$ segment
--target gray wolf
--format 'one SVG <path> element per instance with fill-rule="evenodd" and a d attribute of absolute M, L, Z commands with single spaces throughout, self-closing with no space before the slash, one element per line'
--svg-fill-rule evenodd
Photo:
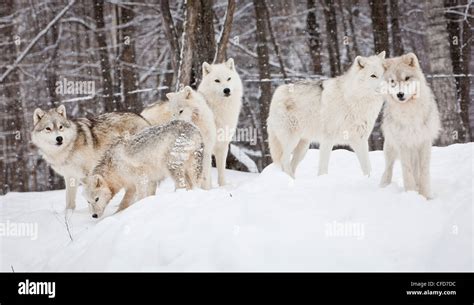
<path fill-rule="evenodd" d="M 115 138 L 125 133 L 132 134 L 150 125 L 143 117 L 133 113 L 108 113 L 100 115 L 93 119 L 82 118 L 72 119 L 67 118 L 65 106 L 62 105 L 56 108 L 45 111 L 38 108 L 34 111 L 34 128 L 32 132 L 32 142 L 39 148 L 39 152 L 43 157 L 57 173 L 64 177 L 66 188 L 66 209 L 74 209 L 78 184 L 96 164 L 103 153 L 113 142 Z"/>
<path fill-rule="evenodd" d="M 124 188 L 125 194 L 120 204 L 117 212 L 127 208 L 130 204 L 143 198 L 154 194 L 156 184 L 169 176 L 174 180 L 176 188 L 182 188 L 191 189 L 201 183 L 204 146 L 200 132 L 196 126 L 188 122 L 180 120 L 173 120 L 169 124 L 149 127 L 132 136 L 122 137 L 108 149 L 95 167 L 85 180 L 84 195 L 88 202 L 92 211 L 92 217 L 97 218 L 102 215 L 107 205 L 117 192 Z"/>

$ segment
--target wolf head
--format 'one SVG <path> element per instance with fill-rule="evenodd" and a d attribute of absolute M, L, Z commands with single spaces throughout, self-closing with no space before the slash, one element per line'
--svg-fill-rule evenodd
<path fill-rule="evenodd" d="M 46 153 L 53 153 L 61 150 L 75 140 L 76 132 L 75 126 L 71 121 L 67 119 L 65 106 L 63 105 L 56 108 L 44 111 L 39 108 L 35 110 L 33 115 L 34 127 L 32 134 L 32 139 L 33 143 Z"/>
<path fill-rule="evenodd" d="M 357 56 L 354 61 L 352 65 L 349 73 L 353 74 L 355 83 L 352 84 L 359 90 L 368 90 L 378 92 L 383 84 L 384 68 L 385 51 L 383 51 L 377 55 L 369 56 L 370 57 Z"/>
<path fill-rule="evenodd" d="M 191 87 L 187 86 L 184 89 L 178 92 L 165 94 L 169 101 L 170 105 L 169 107 L 173 115 L 173 119 L 179 119 L 187 121 L 191 121 L 194 115 L 198 115 L 197 114 L 198 105 L 206 102 L 205 98 L 200 93 L 195 91 Z"/>
<path fill-rule="evenodd" d="M 236 95 L 241 95 L 243 90 L 241 81 L 235 67 L 233 59 L 231 58 L 224 63 L 218 64 L 209 64 L 205 61 L 202 66 L 202 74 L 203 78 L 199 86 L 198 91 L 202 92 L 206 95 L 211 95 L 226 98 Z"/>
<path fill-rule="evenodd" d="M 84 187 L 83 194 L 87 201 L 93 218 L 97 218 L 102 216 L 106 207 L 112 198 L 113 194 L 106 181 L 103 176 L 96 174 L 87 176 L 83 181 Z"/>
<path fill-rule="evenodd" d="M 420 88 L 420 84 L 424 83 L 425 80 L 416 55 L 413 53 L 409 53 L 402 56 L 388 59 L 385 62 L 385 66 L 387 70 L 385 74 L 385 78 L 387 89 L 385 93 L 389 96 L 391 100 L 400 103 L 405 103 L 416 98 L 419 93 Z"/>

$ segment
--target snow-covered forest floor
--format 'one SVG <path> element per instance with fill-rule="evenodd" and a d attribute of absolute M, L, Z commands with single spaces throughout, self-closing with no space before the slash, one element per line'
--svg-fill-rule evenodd
<path fill-rule="evenodd" d="M 37 236 L 12 236 L 11 232 L 0 235 L 0 251 L 1 271 L 197 271 L 466 271 L 473 271 L 473 167 L 474 143 L 432 149 L 432 182 L 435 199 L 427 201 L 415 192 L 403 192 L 400 165 L 396 164 L 393 184 L 382 190 L 378 185 L 384 167 L 383 152 L 370 152 L 373 171 L 369 178 L 362 176 L 356 157 L 352 152 L 341 150 L 334 151 L 331 157 L 329 175 L 317 177 L 318 150 L 310 150 L 298 170 L 294 181 L 272 165 L 268 167 L 259 175 L 232 171 L 226 172 L 229 184 L 223 188 L 214 187 L 211 191 L 174 191 L 170 181 L 165 182 L 154 197 L 148 197 L 120 213 L 113 216 L 120 198 L 115 198 L 108 208 L 104 217 L 98 220 L 91 218 L 86 201 L 79 194 L 77 210 L 65 221 L 65 191 L 55 191 L 36 193 L 10 193 L 0 198 L 0 222 L 11 227 L 20 223 L 37 224 Z"/>

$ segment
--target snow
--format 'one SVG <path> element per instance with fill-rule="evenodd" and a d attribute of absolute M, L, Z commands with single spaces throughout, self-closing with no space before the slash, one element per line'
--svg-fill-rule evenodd
<path fill-rule="evenodd" d="M 64 221 L 64 190 L 36 193 L 10 193 L 0 198 L 0 224 L 30 223 L 37 225 L 37 238 L 3 233 L 0 239 L 0 271 L 167 271 L 473 271 L 473 238 L 472 229 L 473 155 L 474 143 L 432 149 L 432 180 L 435 199 L 427 200 L 413 192 L 403 192 L 400 165 L 396 164 L 394 183 L 386 188 L 379 188 L 378 183 L 384 168 L 383 152 L 370 152 L 373 171 L 370 177 L 363 177 L 353 152 L 342 150 L 333 151 L 328 175 L 317 177 L 318 150 L 310 150 L 296 173 L 296 179 L 292 180 L 272 164 L 259 175 L 232 171 L 226 171 L 229 185 L 211 190 L 174 191 L 170 181 L 166 181 L 155 196 L 146 198 L 120 213 L 113 215 L 120 198 L 115 198 L 106 211 L 105 217 L 98 220 L 91 218 L 85 200 L 78 195 L 78 207 L 68 220 L 71 239 Z"/>

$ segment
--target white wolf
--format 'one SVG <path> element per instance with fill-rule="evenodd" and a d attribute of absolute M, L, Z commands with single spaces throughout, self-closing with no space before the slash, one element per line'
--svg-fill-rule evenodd
<path fill-rule="evenodd" d="M 440 128 L 440 120 L 437 105 L 432 92 L 427 83 L 415 54 L 410 53 L 399 57 L 386 59 L 387 70 L 385 77 L 388 87 L 387 101 L 384 107 L 382 129 L 384 136 L 385 171 L 381 180 L 381 186 L 385 186 L 391 183 L 394 163 L 398 157 L 401 161 L 405 191 L 417 191 L 426 198 L 431 198 L 430 181 L 430 162 L 432 142 L 437 138 Z"/>
<path fill-rule="evenodd" d="M 78 184 L 92 169 L 105 151 L 114 141 L 117 137 L 126 133 L 133 134 L 150 125 L 143 117 L 133 113 L 105 113 L 93 119 L 80 118 L 71 120 L 67 118 L 65 106 L 61 105 L 57 108 L 44 111 L 38 108 L 34 111 L 34 129 L 32 133 L 32 142 L 39 148 L 39 152 L 55 171 L 65 178 L 66 192 L 66 208 L 74 209 Z"/>
<path fill-rule="evenodd" d="M 203 170 L 202 189 L 209 189 L 212 187 L 211 170 L 211 159 L 216 140 L 216 129 L 213 112 L 209 107 L 204 97 L 201 93 L 194 91 L 191 87 L 187 86 L 182 90 L 175 93 L 170 93 L 166 94 L 169 101 L 159 102 L 152 105 L 144 109 L 141 114 L 145 118 L 153 125 L 160 125 L 165 124 L 174 119 L 190 121 L 197 126 L 201 133 L 204 142 L 203 165 Z"/>
<path fill-rule="evenodd" d="M 165 125 L 149 127 L 130 137 L 122 137 L 106 151 L 98 164 L 88 176 L 85 181 L 84 194 L 92 210 L 92 217 L 96 218 L 101 216 L 109 202 L 120 189 L 125 188 L 126 192 L 119 206 L 118 212 L 124 209 L 134 202 L 143 198 L 154 194 L 156 184 L 167 177 L 171 177 L 174 181 L 176 188 L 185 188 L 190 189 L 201 183 L 203 150 L 204 146 L 201 135 L 196 126 L 191 123 L 180 120 L 174 120 Z"/>
<path fill-rule="evenodd" d="M 225 173 L 226 161 L 230 142 L 235 134 L 242 102 L 243 90 L 242 82 L 236 70 L 232 57 L 224 63 L 211 65 L 206 62 L 203 63 L 202 68 L 203 79 L 198 88 L 198 92 L 202 93 L 214 114 L 214 117 L 217 130 L 217 138 L 214 153 L 218 174 L 218 182 L 221 186 L 226 184 L 224 173 Z"/>
<path fill-rule="evenodd" d="M 384 72 L 383 61 L 385 57 L 385 51 L 380 54 L 368 57 L 357 56 L 349 70 L 344 74 L 338 77 L 322 81 L 296 83 L 279 86 L 274 93 L 271 103 L 267 122 L 270 152 L 274 163 L 280 166 L 289 175 L 293 177 L 298 164 L 304 157 L 312 140 L 319 142 L 320 148 L 319 175 L 327 174 L 330 154 L 334 145 L 338 144 L 349 145 L 353 148 L 359 160 L 364 175 L 369 175 L 371 170 L 368 151 L 368 138 L 372 130 L 383 103 L 383 97 L 378 91 L 382 85 Z"/>

